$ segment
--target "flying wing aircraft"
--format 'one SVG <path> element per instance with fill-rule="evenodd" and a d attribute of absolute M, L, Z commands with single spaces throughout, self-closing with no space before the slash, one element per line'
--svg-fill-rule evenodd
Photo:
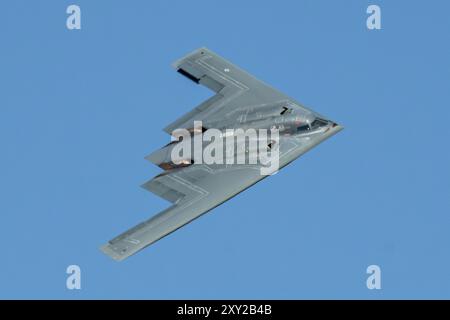
<path fill-rule="evenodd" d="M 280 137 L 276 142 L 279 161 L 278 168 L 282 168 L 318 144 L 343 129 L 340 125 L 303 106 L 291 98 L 269 86 L 206 48 L 200 48 L 174 63 L 174 68 L 182 75 L 198 84 L 204 85 L 216 93 L 213 96 L 163 129 L 169 134 L 185 128 L 193 137 L 213 128 L 223 132 L 231 128 L 277 129 Z M 119 261 L 126 258 L 190 222 L 266 177 L 260 173 L 263 163 L 253 163 L 237 164 L 227 160 L 222 164 L 206 164 L 189 157 L 175 163 L 171 158 L 174 149 L 184 139 L 177 139 L 145 158 L 165 170 L 142 186 L 146 189 L 173 203 L 170 207 L 111 240 L 101 248 L 104 253 Z M 264 147 L 275 150 L 274 141 L 270 140 Z M 246 148 L 245 153 L 259 153 L 260 149 L 250 150 Z M 202 127 L 195 126 L 195 121 L 201 121 Z M 229 156 L 235 158 L 235 154 L 229 155 L 225 152 L 225 158 Z"/>

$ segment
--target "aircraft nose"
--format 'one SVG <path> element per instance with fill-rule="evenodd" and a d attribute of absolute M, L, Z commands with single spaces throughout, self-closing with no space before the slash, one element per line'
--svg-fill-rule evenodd
<path fill-rule="evenodd" d="M 333 121 L 330 121 L 331 125 L 331 129 L 335 130 L 336 132 L 341 131 L 344 127 L 337 123 Z"/>

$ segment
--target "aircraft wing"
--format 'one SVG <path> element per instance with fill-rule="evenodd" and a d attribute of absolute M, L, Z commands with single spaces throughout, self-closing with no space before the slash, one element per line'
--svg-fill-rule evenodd
<path fill-rule="evenodd" d="M 119 261 L 124 259 L 176 230 L 236 195 L 266 177 L 260 174 L 261 165 L 212 165 L 200 164 L 165 172 L 144 184 L 144 188 L 173 203 L 170 207 L 146 221 L 141 223 L 110 241 L 101 248 L 106 254 Z M 280 161 L 280 169 L 319 143 L 340 130 L 340 127 L 330 130 L 314 143 L 294 138 L 281 138 L 279 147 Z"/>
<path fill-rule="evenodd" d="M 235 165 L 228 167 L 214 167 L 203 164 L 187 167 L 162 174 L 144 184 L 143 187 L 173 203 L 173 205 L 155 216 L 120 235 L 101 248 L 102 250 L 116 260 L 122 260 L 156 241 L 186 224 L 225 201 L 262 178 L 257 167 L 249 168 L 240 167 Z"/>
<path fill-rule="evenodd" d="M 179 128 L 193 128 L 193 120 L 206 122 L 216 119 L 220 119 L 223 115 L 231 112 L 243 106 L 251 106 L 266 105 L 274 103 L 281 103 L 294 100 L 263 82 L 206 48 L 200 48 L 174 63 L 173 66 L 179 73 L 198 84 L 204 85 L 216 93 L 213 96 L 163 129 L 169 134 Z M 295 108 L 308 109 L 296 102 L 295 101 Z"/>

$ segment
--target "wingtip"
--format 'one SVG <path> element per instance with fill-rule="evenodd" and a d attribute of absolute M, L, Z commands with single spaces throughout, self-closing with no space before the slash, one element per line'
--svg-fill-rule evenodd
<path fill-rule="evenodd" d="M 206 53 L 211 53 L 211 49 L 210 51 L 207 47 L 203 46 L 191 52 L 179 59 L 172 63 L 172 67 L 175 69 L 179 69 L 180 65 L 187 59 L 192 56 L 205 54 Z"/>
<path fill-rule="evenodd" d="M 101 246 L 100 249 L 103 253 L 112 258 L 112 259 L 116 261 L 120 261 L 124 260 L 125 257 L 120 255 L 115 251 L 114 250 L 109 243 L 108 243 Z"/>

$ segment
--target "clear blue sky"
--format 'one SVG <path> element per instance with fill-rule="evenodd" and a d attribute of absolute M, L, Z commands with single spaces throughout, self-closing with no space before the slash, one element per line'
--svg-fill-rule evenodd
<path fill-rule="evenodd" d="M 450 129 L 448 122 L 450 115 L 450 5 L 448 1 L 218 1 L 54 1 L 3 1 L 1 6 L 0 29 L 0 237 L 3 248 L 0 263 L 0 298 L 364 298 L 450 298 Z M 202 45 L 209 48 L 315 110 L 346 126 L 344 130 L 281 171 L 173 234 L 120 264 L 101 254 L 98 247 L 117 234 L 167 207 L 168 203 L 138 186 L 161 171 L 143 159 L 147 154 L 170 141 L 161 128 L 209 97 L 211 92 L 183 78 L 170 67 L 170 63 Z M 373 3 L 382 6 L 382 31 L 369 31 L 366 27 L 366 7 Z M 82 9 L 82 30 L 70 32 L 66 27 L 66 6 L 75 3 Z M 65 286 L 67 265 L 76 264 L 82 268 L 82 290 L 68 291 Z M 366 268 L 373 263 L 382 268 L 382 291 L 366 289 Z"/>

